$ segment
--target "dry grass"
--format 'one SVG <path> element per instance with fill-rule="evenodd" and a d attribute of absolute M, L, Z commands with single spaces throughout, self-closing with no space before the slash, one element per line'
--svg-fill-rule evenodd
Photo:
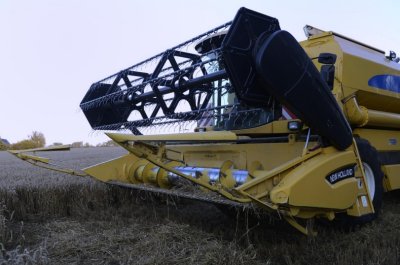
<path fill-rule="evenodd" d="M 306 264 L 360 264 L 367 265 L 400 263 L 400 206 L 400 193 L 396 192 L 386 195 L 382 215 L 379 220 L 354 232 L 346 233 L 327 227 L 317 227 L 320 235 L 315 238 L 306 238 L 282 221 L 278 222 L 268 219 L 243 218 L 244 214 L 239 218 L 232 218 L 225 215 L 216 207 L 209 204 L 177 199 L 159 195 L 150 195 L 146 193 L 102 184 L 87 178 L 72 177 L 35 168 L 10 156 L 6 153 L 0 151 L 0 233 L 1 251 L 0 264 L 285 264 L 289 265 Z M 79 168 L 121 155 L 125 152 L 118 148 L 98 148 L 96 149 L 75 149 L 70 152 L 50 154 L 57 160 L 64 160 L 67 167 Z"/>

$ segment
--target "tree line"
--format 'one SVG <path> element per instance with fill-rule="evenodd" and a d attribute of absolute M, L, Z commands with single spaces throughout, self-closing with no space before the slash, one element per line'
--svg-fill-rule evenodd
<path fill-rule="evenodd" d="M 33 131 L 31 135 L 28 136 L 28 138 L 12 144 L 7 144 L 3 141 L 1 139 L 0 144 L 0 150 L 15 150 L 28 149 L 44 147 L 46 145 L 46 141 L 43 133 L 37 131 Z"/>
<path fill-rule="evenodd" d="M 33 131 L 31 135 L 28 135 L 28 138 L 17 142 L 12 144 L 8 144 L 5 140 L 4 142 L 0 137 L 0 151 L 9 150 L 16 150 L 29 149 L 45 147 L 46 145 L 46 141 L 45 137 L 43 133 L 37 131 Z M 118 146 L 115 142 L 111 140 L 105 142 L 94 145 L 80 141 L 72 143 L 71 146 L 73 148 L 98 147 L 107 147 Z M 60 142 L 56 142 L 51 145 L 55 146 L 64 145 Z"/>

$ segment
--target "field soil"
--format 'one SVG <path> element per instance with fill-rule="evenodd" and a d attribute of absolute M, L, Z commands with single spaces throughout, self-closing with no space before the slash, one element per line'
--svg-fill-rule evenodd
<path fill-rule="evenodd" d="M 88 177 L 71 176 L 38 168 L 19 160 L 6 152 L 0 152 L 0 264 L 191 264 L 282 264 L 286 265 L 309 264 L 349 264 L 353 265 L 400 264 L 400 192 L 385 193 L 383 209 L 378 220 L 352 231 L 343 231 L 328 224 L 316 222 L 317 237 L 306 237 L 275 216 L 258 216 L 247 210 L 234 211 L 207 203 L 140 191 L 101 183 Z M 99 148 L 80 148 L 65 152 L 41 153 L 37 155 L 50 157 L 57 163 L 73 169 L 78 169 L 117 157 L 126 153 L 123 149 L 116 147 Z"/>

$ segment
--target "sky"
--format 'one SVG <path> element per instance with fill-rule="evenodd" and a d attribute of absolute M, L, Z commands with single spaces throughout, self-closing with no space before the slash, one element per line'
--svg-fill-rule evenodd
<path fill-rule="evenodd" d="M 311 0 L 296 1 L 282 0 L 278 1 L 264 0 L 243 1 L 237 0 L 203 0 L 199 1 L 183 0 L 152 0 L 140 1 L 116 0 L 112 1 L 98 0 L 0 0 L 0 137 L 7 139 L 13 143 L 27 138 L 32 131 L 38 131 L 44 133 L 48 145 L 58 141 L 66 144 L 79 141 L 95 144 L 106 141 L 107 137 L 103 133 L 92 130 L 78 105 L 92 83 L 97 81 L 233 19 L 238 9 L 243 6 L 279 19 L 281 28 L 291 33 L 299 41 L 304 40 L 303 26 L 308 24 L 324 30 L 331 30 L 360 41 L 385 51 L 394 50 L 400 55 L 400 0 L 339 0 L 331 1 Z"/>

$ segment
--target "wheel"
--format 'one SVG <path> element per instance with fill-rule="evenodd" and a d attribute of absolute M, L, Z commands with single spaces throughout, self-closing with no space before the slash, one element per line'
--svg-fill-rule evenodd
<path fill-rule="evenodd" d="M 357 147 L 360 155 L 364 170 L 365 174 L 366 184 L 368 186 L 369 194 L 372 199 L 373 204 L 375 212 L 373 213 L 358 217 L 350 216 L 346 214 L 340 215 L 338 216 L 339 222 L 343 224 L 346 227 L 350 228 L 356 225 L 361 225 L 371 221 L 377 218 L 381 209 L 382 204 L 383 186 L 383 173 L 381 169 L 380 163 L 378 159 L 378 153 L 375 148 L 371 146 L 367 140 L 359 138 L 356 138 Z"/>

